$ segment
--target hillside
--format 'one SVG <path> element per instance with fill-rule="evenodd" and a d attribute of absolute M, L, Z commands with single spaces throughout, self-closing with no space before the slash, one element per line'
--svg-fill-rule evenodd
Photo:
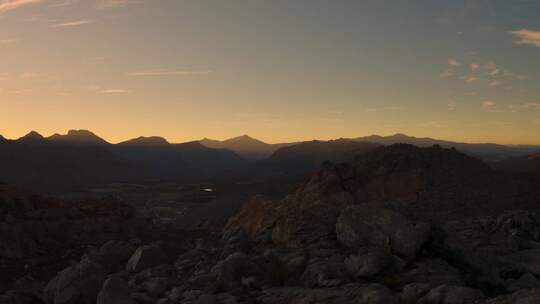
<path fill-rule="evenodd" d="M 268 157 L 277 150 L 286 146 L 293 145 L 288 143 L 280 144 L 268 144 L 262 141 L 253 138 L 247 135 L 232 138 L 222 141 L 214 140 L 205 138 L 199 142 L 205 146 L 217 149 L 228 149 L 249 160 L 260 160 Z"/>
<path fill-rule="evenodd" d="M 454 149 L 445 149 L 438 146 L 427 148 L 398 144 L 362 152 L 346 162 L 335 164 L 327 163 L 283 199 L 254 196 L 230 219 L 220 234 L 216 226 L 207 231 L 181 231 L 176 225 L 150 221 L 128 205 L 110 199 L 77 203 L 56 201 L 18 192 L 9 187 L 0 186 L 0 220 L 8 224 L 0 225 L 0 269 L 4 275 L 0 280 L 0 302 L 48 304 L 69 303 L 257 303 L 265 304 L 304 303 L 464 304 L 469 303 L 487 304 L 536 303 L 540 300 L 540 285 L 538 263 L 540 237 L 539 192 L 537 185 L 523 183 L 493 170 L 484 163 Z"/>
<path fill-rule="evenodd" d="M 378 143 L 384 145 L 390 145 L 399 143 L 410 144 L 420 147 L 429 147 L 435 145 L 439 145 L 445 148 L 455 148 L 467 154 L 489 162 L 493 162 L 503 160 L 509 158 L 523 156 L 530 154 L 534 152 L 540 151 L 540 146 L 512 146 L 489 143 L 464 143 L 428 138 L 421 138 L 409 136 L 402 134 L 397 134 L 390 136 L 381 136 L 375 135 L 357 138 L 353 139 L 357 141 Z"/>
<path fill-rule="evenodd" d="M 0 180 L 43 192 L 61 192 L 90 187 L 111 182 L 178 179 L 187 178 L 200 178 L 211 175 L 216 176 L 223 175 L 244 162 L 240 157 L 228 150 L 208 148 L 197 142 L 178 144 L 171 144 L 160 138 L 139 138 L 118 144 L 111 144 L 89 131 L 82 130 L 72 131 L 65 135 L 55 135 L 45 138 L 36 132 L 32 132 L 20 139 L 1 142 L 0 149 Z"/>
<path fill-rule="evenodd" d="M 507 159 L 493 164 L 493 167 L 499 170 L 508 172 L 521 173 L 529 173 L 533 174 L 540 175 L 540 153 L 531 154 L 526 156 Z"/>
<path fill-rule="evenodd" d="M 285 174 L 302 174 L 316 170 L 325 162 L 342 162 L 351 159 L 353 156 L 361 154 L 380 146 L 379 144 L 349 141 L 351 140 L 335 140 L 331 141 L 312 141 L 300 143 L 285 147 L 279 149 L 275 152 L 266 160 L 261 163 L 271 170 Z"/>

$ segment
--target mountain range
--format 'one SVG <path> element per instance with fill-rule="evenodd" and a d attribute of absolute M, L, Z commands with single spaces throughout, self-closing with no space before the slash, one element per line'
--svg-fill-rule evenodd
<path fill-rule="evenodd" d="M 352 156 L 368 152 L 379 147 L 400 143 L 410 144 L 421 147 L 437 145 L 447 148 L 454 148 L 469 155 L 491 163 L 496 168 L 508 171 L 538 171 L 538 158 L 531 156 L 540 151 L 540 146 L 511 146 L 495 144 L 469 144 L 426 138 L 418 138 L 400 134 L 385 137 L 375 135 L 359 138 L 274 144 L 269 144 L 246 135 L 221 141 L 208 139 L 183 143 L 170 143 L 162 137 L 139 137 L 116 144 L 110 143 L 91 132 L 86 130 L 70 130 L 66 135 L 56 134 L 49 137 L 45 137 L 33 131 L 16 140 L 8 140 L 0 135 L 0 181 L 8 182 L 35 190 L 61 191 L 112 182 L 125 182 L 165 180 L 188 180 L 223 177 L 241 177 L 248 178 L 264 176 L 303 175 L 318 169 L 322 162 L 344 162 L 350 160 Z"/>
<path fill-rule="evenodd" d="M 269 144 L 251 137 L 247 134 L 242 136 L 236 137 L 221 141 L 205 138 L 199 141 L 202 144 L 210 148 L 219 149 L 228 149 L 249 160 L 261 160 L 270 157 L 275 152 L 281 148 L 297 144 L 295 143 Z"/>

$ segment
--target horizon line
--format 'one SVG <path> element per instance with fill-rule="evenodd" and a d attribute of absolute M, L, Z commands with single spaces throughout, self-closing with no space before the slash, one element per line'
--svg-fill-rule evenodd
<path fill-rule="evenodd" d="M 202 138 L 189 140 L 184 140 L 179 142 L 170 140 L 166 137 L 158 135 L 141 135 L 117 141 L 110 140 L 105 136 L 101 136 L 88 129 L 68 129 L 66 133 L 55 132 L 49 135 L 45 135 L 42 133 L 35 130 L 30 130 L 23 135 L 15 138 L 4 136 L 0 131 L 0 138 L 12 141 L 16 141 L 33 132 L 34 132 L 42 136 L 46 139 L 55 135 L 66 135 L 71 131 L 88 131 L 106 142 L 114 145 L 140 138 L 150 138 L 155 137 L 164 139 L 170 144 L 182 144 L 194 142 L 200 142 L 203 140 L 215 140 L 220 142 L 232 139 L 246 136 L 270 145 L 285 144 L 299 143 L 303 142 L 318 141 L 349 140 L 353 140 L 359 138 L 374 136 L 385 137 L 389 137 L 401 135 L 417 139 L 429 139 L 433 140 L 464 144 L 493 144 L 507 146 L 540 146 L 540 143 L 519 143 L 515 144 L 484 141 L 470 141 L 460 140 L 444 139 L 427 136 L 417 136 L 399 132 L 395 133 L 379 134 L 374 133 L 367 135 L 362 135 L 351 137 L 333 137 L 325 139 L 323 138 L 317 138 L 293 140 L 288 141 L 272 142 L 260 139 L 259 137 L 249 135 L 249 133 L 245 133 L 241 135 L 223 138 L 213 138 L 206 136 Z"/>

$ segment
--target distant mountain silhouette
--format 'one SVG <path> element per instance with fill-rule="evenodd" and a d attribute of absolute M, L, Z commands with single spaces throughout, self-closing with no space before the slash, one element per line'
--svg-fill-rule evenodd
<path fill-rule="evenodd" d="M 274 152 L 280 148 L 291 145 L 293 143 L 273 144 L 269 144 L 246 135 L 237 137 L 232 138 L 222 141 L 207 139 L 207 138 L 200 140 L 200 143 L 210 148 L 219 149 L 228 149 L 249 160 L 260 160 L 269 157 Z"/>
<path fill-rule="evenodd" d="M 381 144 L 366 142 L 360 142 L 343 139 L 338 140 L 324 141 L 314 141 L 304 142 L 281 148 L 272 154 L 270 158 L 265 161 L 265 164 L 273 170 L 279 170 L 285 173 L 298 173 L 300 174 L 318 169 L 322 163 L 327 161 L 332 162 L 343 162 L 348 160 L 355 155 L 360 155 L 376 148 Z"/>
<path fill-rule="evenodd" d="M 191 142 L 179 144 L 170 144 L 163 139 L 154 137 L 155 138 L 139 138 L 115 145 L 111 145 L 109 149 L 119 156 L 130 161 L 135 164 L 144 172 L 149 172 L 157 178 L 170 178 L 203 176 L 207 174 L 212 174 L 219 175 L 226 172 L 235 167 L 244 163 L 243 159 L 233 152 L 223 149 L 213 149 L 205 146 L 198 142 Z"/>
<path fill-rule="evenodd" d="M 495 163 L 493 166 L 497 169 L 504 171 L 510 172 L 525 173 L 531 173 L 540 174 L 540 152 L 522 157 L 511 158 L 500 162 Z"/>
<path fill-rule="evenodd" d="M 462 152 L 489 162 L 498 161 L 509 158 L 524 156 L 540 150 L 540 146 L 511 146 L 489 143 L 482 143 L 476 144 L 455 142 L 430 138 L 420 138 L 404 135 L 406 134 L 397 134 L 390 136 L 383 136 L 373 135 L 353 139 L 357 141 L 378 143 L 384 145 L 389 145 L 401 143 L 414 145 L 420 147 L 429 147 L 435 145 L 439 145 L 445 148 L 449 148 L 453 147 Z"/>
<path fill-rule="evenodd" d="M 144 146 L 149 147 L 164 146 L 169 145 L 169 142 L 165 139 L 161 137 L 156 136 L 148 137 L 142 137 L 142 136 L 137 138 L 125 141 L 118 144 L 118 145 L 127 146 Z"/>
<path fill-rule="evenodd" d="M 65 191 L 113 182 L 196 178 L 207 176 L 218 176 L 231 171 L 233 167 L 242 165 L 245 161 L 233 152 L 227 150 L 209 148 L 197 142 L 178 144 L 171 144 L 159 137 L 137 138 L 118 144 L 111 144 L 89 131 L 83 130 L 71 130 L 65 135 L 56 134 L 46 138 L 34 132 L 16 140 L 1 141 L 0 154 L 0 180 L 35 190 L 49 192 Z"/>
<path fill-rule="evenodd" d="M 47 138 L 50 141 L 54 141 L 72 144 L 80 144 L 103 145 L 108 145 L 109 143 L 88 130 L 69 130 L 66 135 L 55 134 Z"/>
<path fill-rule="evenodd" d="M 24 136 L 18 139 L 19 142 L 34 143 L 36 143 L 44 141 L 44 137 L 40 134 L 35 131 L 32 131 L 30 132 Z"/>
<path fill-rule="evenodd" d="M 173 144 L 160 137 L 139 137 L 117 144 L 111 144 L 88 130 L 70 130 L 67 134 L 45 137 L 34 131 L 16 140 L 8 140 L 0 136 L 0 180 L 36 190 L 52 192 L 78 188 L 87 188 L 91 186 L 110 182 L 160 180 L 197 179 L 209 177 L 240 177 L 245 178 L 271 176 L 302 176 L 317 169 L 324 162 L 328 161 L 336 163 L 347 161 L 354 155 L 362 154 L 383 145 L 387 146 L 396 143 L 406 143 L 421 147 L 437 145 L 448 148 L 452 147 L 471 156 L 493 163 L 494 167 L 509 171 L 529 171 L 533 168 L 537 168 L 538 156 L 532 154 L 540 150 L 539 146 L 509 146 L 494 144 L 475 144 L 459 143 L 429 138 L 418 138 L 400 134 L 384 137 L 375 135 L 362 138 L 280 144 L 268 144 L 246 135 L 222 141 L 206 140 L 177 144 Z"/>

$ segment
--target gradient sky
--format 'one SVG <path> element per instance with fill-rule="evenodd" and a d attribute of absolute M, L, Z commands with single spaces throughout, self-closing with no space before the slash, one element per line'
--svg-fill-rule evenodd
<path fill-rule="evenodd" d="M 365 135 L 402 133 L 470 142 L 486 142 L 540 144 L 540 0 L 419 0 L 415 1 L 373 0 L 71 0 L 0 0 L 0 134 L 15 139 L 34 129 L 46 135 L 71 129 L 89 129 L 113 143 L 137 136 L 162 135 L 174 143 L 207 137 L 221 139 L 246 133 L 269 142 L 361 136 Z"/>

